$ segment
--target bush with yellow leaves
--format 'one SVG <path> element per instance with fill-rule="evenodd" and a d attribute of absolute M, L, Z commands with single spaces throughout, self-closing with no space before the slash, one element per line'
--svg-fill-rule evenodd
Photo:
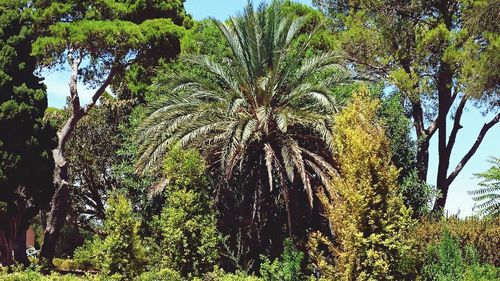
<path fill-rule="evenodd" d="M 332 239 L 317 232 L 310 236 L 309 247 L 314 269 L 328 280 L 403 280 L 411 264 L 406 260 L 412 244 L 406 238 L 407 231 L 412 226 L 411 211 L 403 203 L 397 182 L 399 170 L 391 163 L 390 145 L 383 128 L 383 124 L 377 119 L 378 101 L 369 97 L 367 90 L 362 89 L 353 98 L 348 106 L 339 113 L 335 120 L 334 142 L 335 156 L 339 166 L 339 173 L 333 176 L 331 184 L 319 195 L 331 228 Z"/>

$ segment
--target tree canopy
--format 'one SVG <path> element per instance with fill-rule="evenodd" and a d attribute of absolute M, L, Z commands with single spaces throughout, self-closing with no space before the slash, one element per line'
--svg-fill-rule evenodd
<path fill-rule="evenodd" d="M 329 14 L 333 19 L 332 28 L 337 31 L 340 48 L 344 50 L 352 64 L 358 71 L 367 72 L 376 77 L 387 79 L 405 98 L 405 103 L 412 118 L 417 140 L 417 168 L 420 181 L 426 181 L 429 162 L 429 142 L 433 135 L 437 132 L 439 159 L 436 185 L 440 193 L 433 210 L 440 211 L 444 208 L 449 187 L 459 173 L 475 153 L 489 130 L 500 121 L 499 106 L 498 83 L 500 76 L 499 67 L 499 43 L 498 24 L 492 20 L 500 9 L 497 0 L 473 1 L 448 0 L 444 1 L 353 1 L 315 0 L 315 4 Z M 494 117 L 484 123 L 474 142 L 460 158 L 453 168 L 450 158 L 462 125 L 461 120 L 464 109 L 469 105 L 479 105 L 482 111 L 491 111 Z M 483 12 L 485 16 L 484 21 L 477 19 Z"/>

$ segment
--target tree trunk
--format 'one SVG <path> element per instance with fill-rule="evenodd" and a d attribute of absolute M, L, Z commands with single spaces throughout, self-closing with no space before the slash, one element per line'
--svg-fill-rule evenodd
<path fill-rule="evenodd" d="M 441 193 L 434 204 L 433 213 L 442 212 L 445 206 L 449 187 L 449 183 L 447 181 L 447 177 L 451 154 L 447 147 L 447 116 L 452 104 L 452 72 L 450 66 L 446 63 L 442 63 L 439 70 L 437 79 L 438 101 L 438 118 L 437 122 L 438 134 L 438 148 L 439 158 L 437 180 L 436 182 L 438 190 Z"/>
<path fill-rule="evenodd" d="M 30 264 L 26 251 L 26 232 L 28 228 L 26 223 L 24 224 L 19 226 L 14 244 L 13 251 L 14 249 L 14 257 L 16 262 L 21 264 L 26 267 Z"/>
<path fill-rule="evenodd" d="M 26 207 L 26 203 L 22 197 L 18 197 L 13 204 L 8 207 L 6 213 L 0 220 L 0 254 L 3 267 L 4 266 L 9 266 L 14 264 L 14 259 L 26 265 L 30 262 L 26 263 L 27 259 L 23 259 L 26 254 L 26 244 L 25 232 L 23 236 L 22 231 L 26 230 L 28 218 Z M 24 253 L 19 253 L 18 250 L 24 250 Z M 24 246 L 16 247 L 20 244 L 24 244 Z M 18 243 L 24 238 L 23 243 Z M 23 237 L 19 237 L 20 233 Z M 15 250 L 17 254 L 13 254 Z"/>
<path fill-rule="evenodd" d="M 54 183 L 56 190 L 52 200 L 50 213 L 48 213 L 46 226 L 44 235 L 44 239 L 40 255 L 44 263 L 51 265 L 55 254 L 55 249 L 59 234 L 65 222 L 67 211 L 69 207 L 70 198 L 69 193 L 70 193 L 68 181 L 67 167 L 65 163 L 61 166 L 56 163 L 54 174 Z"/>
<path fill-rule="evenodd" d="M 4 228 L 0 229 L 0 257 L 2 265 L 2 266 L 7 267 L 13 265 L 14 261 L 13 256 L 13 251 L 12 238 L 10 234 L 8 229 L 2 229 Z"/>
<path fill-rule="evenodd" d="M 426 132 L 424 125 L 423 110 L 420 101 L 412 103 L 412 113 L 417 139 L 416 165 L 418 176 L 420 180 L 424 182 L 427 180 L 427 176 L 429 157 L 429 137 Z"/>

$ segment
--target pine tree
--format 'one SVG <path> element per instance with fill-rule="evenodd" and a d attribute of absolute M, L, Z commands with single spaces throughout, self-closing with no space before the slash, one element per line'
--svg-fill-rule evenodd
<path fill-rule="evenodd" d="M 30 55 L 33 38 L 32 19 L 26 1 L 7 0 L 0 2 L 0 242 L 0 254 L 3 265 L 11 265 L 14 259 L 24 263 L 28 262 L 25 251 L 25 232 L 29 225 L 29 220 L 36 214 L 39 209 L 47 204 L 53 190 L 51 180 L 53 164 L 51 150 L 54 146 L 54 130 L 42 120 L 47 106 L 47 99 L 45 87 L 34 73 L 36 65 L 35 59 Z M 11 256 L 14 249 L 15 257 Z"/>

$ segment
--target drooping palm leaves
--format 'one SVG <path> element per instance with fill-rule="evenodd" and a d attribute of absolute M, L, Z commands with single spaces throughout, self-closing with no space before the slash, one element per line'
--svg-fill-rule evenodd
<path fill-rule="evenodd" d="M 474 207 L 474 209 L 479 211 L 480 214 L 490 217 L 497 218 L 500 214 L 500 158 L 493 157 L 490 162 L 494 165 L 490 169 L 482 173 L 475 175 L 482 180 L 479 184 L 481 187 L 473 191 L 470 191 L 469 194 L 473 196 L 474 201 L 478 202 Z"/>
<path fill-rule="evenodd" d="M 137 165 L 139 171 L 147 171 L 161 166 L 161 160 L 170 146 L 175 143 L 200 149 L 211 165 L 220 167 L 223 180 L 230 180 L 237 169 L 250 166 L 255 172 L 258 188 L 274 189 L 276 185 L 283 188 L 298 180 L 307 192 L 309 204 L 313 205 L 313 188 L 316 183 L 327 184 L 330 174 L 334 172 L 331 162 L 331 117 L 336 105 L 330 90 L 332 86 L 348 79 L 346 72 L 337 64 L 339 56 L 333 53 L 324 53 L 307 58 L 308 42 L 292 48 L 292 43 L 306 19 L 283 14 L 281 1 L 275 1 L 269 6 L 262 4 L 255 10 L 250 3 L 240 17 L 231 19 L 226 23 L 216 22 L 232 50 L 232 57 L 222 62 L 215 62 L 203 56 L 189 56 L 185 61 L 206 71 L 214 79 L 210 81 L 188 75 L 173 77 L 163 100 L 154 105 L 151 115 L 144 120 L 138 131 L 138 138 L 142 145 L 141 155 Z"/>

